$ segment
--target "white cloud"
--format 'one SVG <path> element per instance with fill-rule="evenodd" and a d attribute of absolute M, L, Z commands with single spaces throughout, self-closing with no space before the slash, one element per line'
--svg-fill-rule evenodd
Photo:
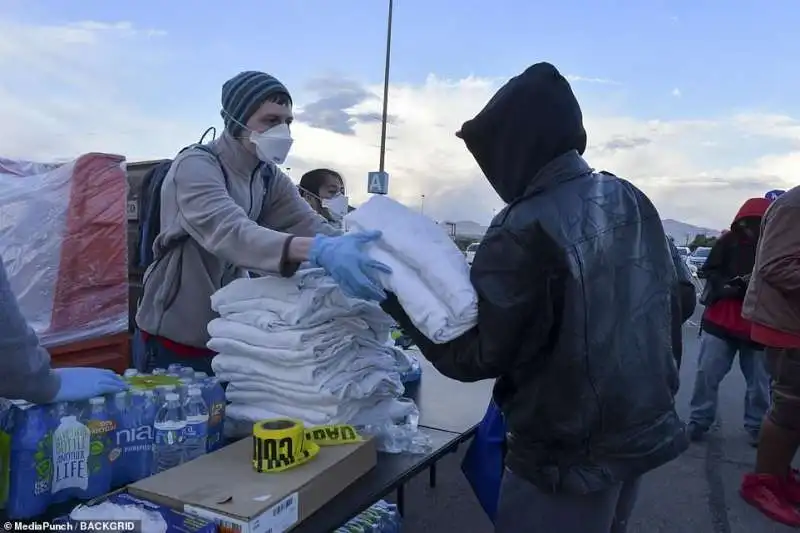
<path fill-rule="evenodd" d="M 194 118 L 164 113 L 170 102 L 162 102 L 159 110 L 148 109 L 137 93 L 144 81 L 139 77 L 164 54 L 163 32 L 138 29 L 127 23 L 109 24 L 86 22 L 57 27 L 26 27 L 0 22 L 0 65 L 4 70 L 4 82 L 0 88 L 0 156 L 48 160 L 89 151 L 118 152 L 133 160 L 167 157 L 199 136 L 209 121 L 218 118 L 217 108 L 198 109 Z M 586 104 L 584 111 L 589 140 L 588 161 L 597 168 L 609 170 L 634 182 L 649 194 L 664 217 L 715 228 L 726 226 L 740 203 L 749 196 L 760 195 L 773 188 L 795 185 L 794 173 L 800 164 L 800 121 L 780 115 L 742 114 L 712 119 L 700 116 L 692 120 L 638 120 L 618 110 L 598 109 Z M 485 104 L 501 81 L 476 77 L 448 81 L 432 74 L 422 85 L 394 84 L 390 91 L 389 113 L 398 119 L 388 129 L 386 168 L 391 175 L 390 193 L 398 199 L 416 207 L 425 194 L 425 212 L 439 218 L 485 222 L 502 204 L 483 178 L 474 161 L 454 133 Z M 288 164 L 294 177 L 315 166 L 329 166 L 345 173 L 351 197 L 357 201 L 366 198 L 366 172 L 378 169 L 380 123 L 355 122 L 355 135 L 340 134 L 298 123 L 292 128 L 297 141 Z M 572 76 L 578 96 L 586 103 L 597 90 L 613 90 L 613 80 Z M 374 96 L 349 110 L 364 117 L 380 111 L 381 86 L 366 87 Z M 756 139 L 764 149 L 744 158 Z M 215 94 L 218 88 L 198 85 L 197 90 Z M 159 83 L 159 79 L 146 79 L 148 85 Z M 220 72 L 219 86 L 226 74 Z"/>
<path fill-rule="evenodd" d="M 682 95 L 682 93 L 680 89 L 678 88 L 673 88 L 671 92 L 672 96 L 677 97 L 681 97 Z"/>

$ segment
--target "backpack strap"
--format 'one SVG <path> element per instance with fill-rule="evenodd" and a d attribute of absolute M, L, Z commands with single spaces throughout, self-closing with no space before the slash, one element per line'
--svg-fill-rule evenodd
<path fill-rule="evenodd" d="M 227 172 L 221 160 L 217 154 L 206 145 L 202 144 L 193 144 L 195 145 L 190 145 L 182 149 L 179 153 L 192 149 L 197 149 L 202 151 L 214 157 L 222 173 L 225 183 L 227 189 L 229 185 L 229 181 Z"/>
<path fill-rule="evenodd" d="M 191 149 L 196 149 L 204 152 L 214 157 L 223 176 L 226 189 L 229 189 L 229 180 L 227 172 L 218 155 L 206 145 L 200 144 L 194 144 L 183 148 L 177 153 L 180 154 Z M 176 248 L 189 240 L 190 236 L 188 234 L 174 239 L 161 249 L 161 252 L 157 260 L 159 260 L 166 256 L 168 252 Z"/>

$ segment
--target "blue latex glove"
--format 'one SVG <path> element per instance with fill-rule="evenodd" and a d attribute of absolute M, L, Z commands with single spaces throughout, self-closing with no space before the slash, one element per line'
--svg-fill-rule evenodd
<path fill-rule="evenodd" d="M 346 233 L 341 236 L 331 236 L 319 235 L 315 237 L 310 250 L 309 261 L 313 264 L 322 268 L 340 285 L 344 293 L 348 296 L 365 300 L 382 301 L 387 297 L 377 279 L 377 273 L 391 273 L 391 269 L 386 265 L 369 257 L 363 249 L 367 244 L 382 237 L 380 231 Z"/>
<path fill-rule="evenodd" d="M 106 369 L 79 367 L 60 368 L 52 370 L 60 377 L 60 388 L 53 400 L 54 402 L 67 401 L 82 401 L 93 397 L 117 393 L 128 389 L 129 385 L 123 378 L 112 371 Z"/>

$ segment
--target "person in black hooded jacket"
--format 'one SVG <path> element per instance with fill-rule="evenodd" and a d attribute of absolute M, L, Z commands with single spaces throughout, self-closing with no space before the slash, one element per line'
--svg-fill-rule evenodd
<path fill-rule="evenodd" d="M 681 325 L 678 279 L 659 214 L 648 198 L 629 182 L 607 173 L 595 173 L 582 157 L 587 143 L 581 110 L 566 79 L 549 63 L 535 64 L 501 88 L 475 118 L 466 122 L 458 133 L 506 207 L 494 218 L 475 256 L 470 276 L 479 298 L 478 323 L 474 328 L 449 343 L 435 345 L 416 329 L 392 293 L 381 305 L 418 344 L 425 357 L 444 375 L 465 382 L 497 378 L 493 396 L 504 415 L 508 430 L 506 464 L 496 522 L 497 533 L 548 531 L 591 533 L 624 533 L 642 475 L 676 458 L 689 447 L 684 425 L 676 414 L 674 398 L 678 388 L 674 333 Z"/>

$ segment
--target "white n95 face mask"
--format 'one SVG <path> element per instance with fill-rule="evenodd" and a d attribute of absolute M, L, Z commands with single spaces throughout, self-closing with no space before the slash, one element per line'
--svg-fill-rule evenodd
<path fill-rule="evenodd" d="M 341 220 L 347 213 L 349 201 L 347 196 L 339 194 L 331 198 L 322 200 L 322 204 L 336 220 Z"/>
<path fill-rule="evenodd" d="M 293 143 L 288 124 L 280 124 L 269 129 L 261 133 L 252 132 L 250 136 L 250 141 L 255 145 L 257 154 L 260 160 L 277 164 L 284 164 Z"/>

